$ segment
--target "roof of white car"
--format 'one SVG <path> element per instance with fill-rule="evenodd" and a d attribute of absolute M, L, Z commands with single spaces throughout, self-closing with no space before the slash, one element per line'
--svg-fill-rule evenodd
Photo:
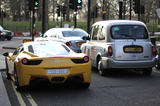
<path fill-rule="evenodd" d="M 144 25 L 144 26 L 146 25 L 142 22 L 133 20 L 108 20 L 106 21 L 101 21 L 97 22 L 94 24 L 93 25 L 99 24 L 102 25 L 106 26 L 109 25 L 125 25 L 123 24 L 127 25 L 125 24 L 129 25 L 127 24 L 133 25 L 131 24 L 136 25 Z"/>
<path fill-rule="evenodd" d="M 53 30 L 62 31 L 71 31 L 76 30 L 85 31 L 83 29 L 77 28 L 52 28 L 48 30 L 52 30 L 53 32 Z"/>

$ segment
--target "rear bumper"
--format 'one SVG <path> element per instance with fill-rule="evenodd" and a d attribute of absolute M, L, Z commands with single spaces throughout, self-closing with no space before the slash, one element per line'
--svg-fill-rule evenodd
<path fill-rule="evenodd" d="M 19 76 L 21 77 L 19 81 L 20 86 L 24 86 L 29 85 L 32 78 L 45 79 L 49 80 L 50 83 L 63 83 L 69 79 L 72 78 L 77 78 L 78 75 L 79 77 L 83 76 L 83 82 L 88 83 L 90 82 L 91 78 L 91 67 L 89 63 L 87 65 L 83 65 L 81 66 L 68 68 L 69 70 L 69 72 L 65 74 L 49 74 L 47 73 L 47 69 L 35 67 L 31 68 L 30 66 L 30 68 L 26 66 L 21 69 L 20 71 L 22 72 Z M 81 68 L 82 67 L 84 68 Z"/>
<path fill-rule="evenodd" d="M 156 62 L 156 58 L 151 59 L 153 60 L 138 61 L 120 61 L 114 60 L 111 58 L 102 58 L 104 68 L 147 68 L 154 67 Z"/>

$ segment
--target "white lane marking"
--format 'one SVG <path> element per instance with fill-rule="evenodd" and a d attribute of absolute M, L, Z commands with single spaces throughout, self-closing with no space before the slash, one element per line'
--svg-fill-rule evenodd
<path fill-rule="evenodd" d="M 14 86 L 13 82 L 11 82 L 13 89 L 16 95 L 21 106 L 26 106 L 26 105 L 20 93 L 16 91 L 15 87 Z"/>
<path fill-rule="evenodd" d="M 30 94 L 31 93 L 26 92 L 28 93 L 25 93 L 25 95 L 32 106 L 38 106 Z"/>

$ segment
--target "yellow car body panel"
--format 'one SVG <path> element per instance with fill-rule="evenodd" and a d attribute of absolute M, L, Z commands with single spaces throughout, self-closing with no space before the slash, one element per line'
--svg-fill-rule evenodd
<path fill-rule="evenodd" d="M 58 83 L 62 83 L 66 81 L 65 80 L 67 80 L 67 78 L 71 76 L 78 75 L 82 74 L 83 75 L 84 83 L 90 83 L 91 79 L 91 65 L 90 61 L 86 63 L 77 64 L 71 61 L 71 57 L 59 57 L 61 58 L 55 57 L 51 57 L 49 58 L 35 58 L 31 60 L 42 60 L 42 62 L 38 65 L 25 65 L 20 62 L 22 61 L 20 61 L 16 63 L 16 67 L 18 75 L 19 86 L 24 86 L 29 85 L 31 77 L 44 78 L 48 79 L 51 83 L 57 83 L 51 80 L 51 79 L 55 77 L 64 77 L 65 79 L 64 81 Z M 68 73 L 66 74 L 49 74 L 47 73 L 47 69 L 68 69 Z M 73 59 L 77 59 L 75 56 Z"/>

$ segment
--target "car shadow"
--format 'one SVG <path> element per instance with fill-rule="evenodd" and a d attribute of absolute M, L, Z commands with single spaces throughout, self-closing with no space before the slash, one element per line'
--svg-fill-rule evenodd
<path fill-rule="evenodd" d="M 110 69 L 106 70 L 106 71 L 104 76 L 101 76 L 102 77 L 117 78 L 139 78 L 137 77 L 146 78 L 153 78 L 152 74 L 147 76 L 143 74 L 141 70 L 129 69 Z M 92 73 L 96 74 L 100 76 L 99 73 L 97 69 L 93 67 L 92 68 Z"/>

